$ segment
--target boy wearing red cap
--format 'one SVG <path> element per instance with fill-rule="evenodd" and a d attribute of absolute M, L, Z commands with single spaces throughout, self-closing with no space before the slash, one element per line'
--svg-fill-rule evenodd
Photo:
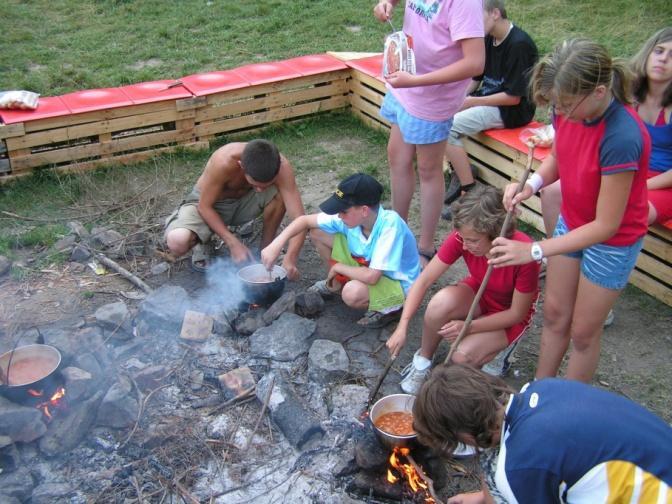
<path fill-rule="evenodd" d="M 380 204 L 383 188 L 377 180 L 363 173 L 357 173 L 343 180 L 331 197 L 320 205 L 321 213 L 302 216 L 291 222 L 261 253 L 262 263 L 270 269 L 284 246 L 293 236 L 310 229 L 311 240 L 322 258 L 330 265 L 327 279 L 316 282 L 310 289 L 324 296 L 340 293 L 343 300 L 350 307 L 368 311 L 358 323 L 370 327 L 380 327 L 398 318 L 406 294 L 421 271 L 416 241 L 408 226 L 395 211 L 384 209 Z"/>

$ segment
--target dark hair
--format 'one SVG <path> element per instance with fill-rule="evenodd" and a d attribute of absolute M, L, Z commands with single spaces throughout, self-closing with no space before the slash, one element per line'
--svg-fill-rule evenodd
<path fill-rule="evenodd" d="M 432 371 L 430 377 L 423 385 L 416 398 L 413 410 L 413 426 L 421 443 L 447 453 L 454 451 L 459 441 L 458 434 L 467 434 L 473 436 L 478 446 L 482 448 L 493 447 L 492 435 L 498 428 L 498 410 L 503 407 L 513 391 L 501 378 L 489 375 L 471 366 L 458 364 L 441 364 Z"/>
<path fill-rule="evenodd" d="M 276 146 L 267 140 L 257 139 L 247 143 L 243 150 L 241 157 L 241 164 L 244 172 L 257 182 L 263 183 L 270 182 L 278 174 L 281 162 L 280 154 Z"/>
<path fill-rule="evenodd" d="M 503 192 L 495 187 L 479 184 L 461 197 L 451 206 L 454 228 L 459 230 L 462 226 L 469 225 L 477 232 L 486 234 L 491 241 L 500 234 L 506 215 L 506 211 L 503 204 Z M 515 230 L 515 219 L 511 219 L 509 226 L 504 236 L 510 238 Z"/>
<path fill-rule="evenodd" d="M 501 18 L 507 19 L 507 14 L 504 0 L 484 0 L 484 9 L 488 12 L 492 12 L 496 7 L 500 12 Z"/>
<path fill-rule="evenodd" d="M 648 90 L 647 62 L 650 55 L 656 46 L 660 44 L 672 41 L 672 27 L 665 27 L 653 34 L 644 44 L 630 62 L 631 68 L 634 74 L 633 85 L 633 95 L 640 104 L 645 101 Z M 662 101 L 662 106 L 666 107 L 672 104 L 672 83 L 670 83 L 665 90 Z"/>
<path fill-rule="evenodd" d="M 531 95 L 537 105 L 548 105 L 555 97 L 587 95 L 594 91 L 598 86 L 603 85 L 609 89 L 618 101 L 624 104 L 631 103 L 629 92 L 632 76 L 624 60 L 612 59 L 607 50 L 603 45 L 587 39 L 577 38 L 565 40 L 556 47 L 553 52 L 545 56 L 535 65 L 530 82 Z"/>

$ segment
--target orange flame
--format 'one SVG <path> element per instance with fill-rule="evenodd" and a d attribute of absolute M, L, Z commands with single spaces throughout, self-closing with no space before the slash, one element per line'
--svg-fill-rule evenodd
<path fill-rule="evenodd" d="M 38 404 L 36 407 L 42 411 L 49 421 L 53 420 L 53 415 L 51 414 L 50 407 L 58 407 L 61 401 L 60 401 L 65 395 L 65 388 L 59 387 L 49 400 Z"/>
<path fill-rule="evenodd" d="M 399 457 L 399 455 L 406 457 L 411 451 L 407 448 L 395 448 L 390 456 L 389 461 L 391 466 L 398 471 L 401 475 L 405 477 L 409 486 L 414 493 L 423 492 L 426 494 L 425 501 L 426 504 L 435 503 L 435 501 L 432 497 L 428 495 L 428 486 L 415 469 L 411 463 L 402 463 Z M 387 480 L 391 483 L 395 483 L 400 479 L 394 475 L 390 469 L 388 469 Z"/>

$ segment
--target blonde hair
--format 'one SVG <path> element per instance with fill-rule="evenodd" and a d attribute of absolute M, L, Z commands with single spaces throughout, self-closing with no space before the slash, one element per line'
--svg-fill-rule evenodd
<path fill-rule="evenodd" d="M 503 195 L 502 191 L 494 187 L 479 184 L 461 197 L 451 206 L 454 228 L 458 230 L 466 225 L 472 227 L 475 232 L 486 234 L 491 241 L 499 236 L 506 217 L 506 210 L 503 204 Z M 515 219 L 512 218 L 504 236 L 510 238 L 515 230 Z"/>
<path fill-rule="evenodd" d="M 624 61 L 617 59 L 612 59 L 607 50 L 604 46 L 588 39 L 577 38 L 563 41 L 549 54 L 540 60 L 534 67 L 530 84 L 532 97 L 536 104 L 544 106 L 551 102 L 553 96 L 560 97 L 587 95 L 601 85 L 606 86 L 619 102 L 626 104 L 632 103 L 629 94 L 631 74 Z"/>
<path fill-rule="evenodd" d="M 659 30 L 650 37 L 631 60 L 630 66 L 634 74 L 633 84 L 632 88 L 635 99 L 641 104 L 645 101 L 648 91 L 648 85 L 647 64 L 649 56 L 657 45 L 672 41 L 672 27 L 666 27 Z M 666 107 L 672 104 L 672 82 L 667 87 L 663 95 L 662 106 Z"/>

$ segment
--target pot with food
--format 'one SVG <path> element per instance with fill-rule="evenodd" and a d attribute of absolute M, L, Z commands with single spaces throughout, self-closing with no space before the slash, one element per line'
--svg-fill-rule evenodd
<path fill-rule="evenodd" d="M 370 419 L 374 427 L 376 433 L 381 441 L 390 448 L 411 446 L 415 443 L 417 436 L 413 428 L 413 417 L 412 412 L 415 399 L 415 396 L 410 394 L 393 394 L 384 397 L 377 401 L 370 410 Z"/>
<path fill-rule="evenodd" d="M 271 271 L 267 270 L 263 264 L 254 264 L 244 267 L 239 270 L 237 275 L 243 284 L 245 292 L 246 300 L 249 304 L 269 305 L 279 298 L 283 294 L 287 279 L 287 273 L 285 269 L 275 264 Z"/>
<path fill-rule="evenodd" d="M 11 399 L 23 399 L 28 389 L 40 389 L 46 381 L 55 373 L 61 362 L 61 354 L 54 346 L 41 344 L 32 344 L 19 347 L 0 355 L 0 389 L 4 395 Z"/>

